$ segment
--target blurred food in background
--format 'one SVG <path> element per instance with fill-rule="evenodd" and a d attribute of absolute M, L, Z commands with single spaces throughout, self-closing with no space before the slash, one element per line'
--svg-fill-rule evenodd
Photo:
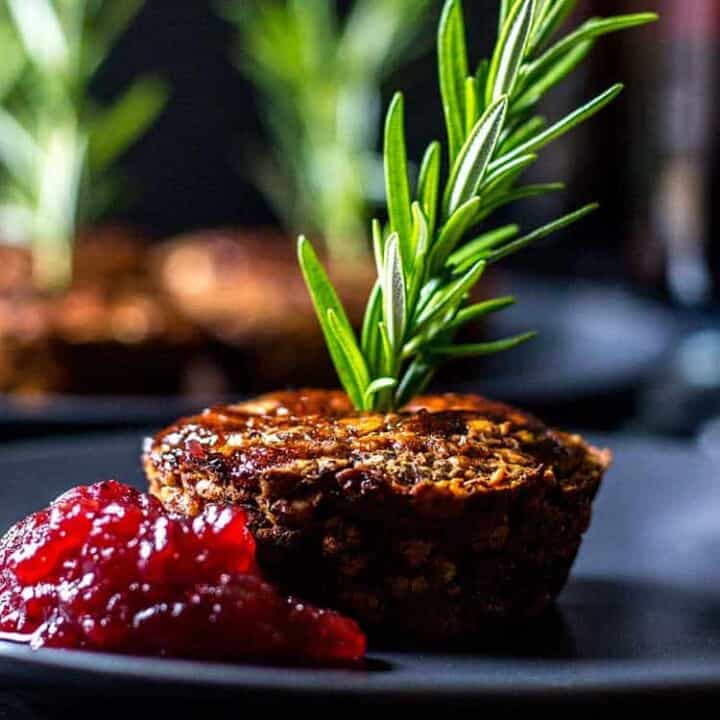
<path fill-rule="evenodd" d="M 145 241 L 124 228 L 101 226 L 78 234 L 73 240 L 74 260 L 72 278 L 68 286 L 51 293 L 37 288 L 32 271 L 32 253 L 23 247 L 0 247 L 0 276 L 3 280 L 0 295 L 0 390 L 30 396 L 49 393 L 95 394 L 167 394 L 177 392 L 185 381 L 188 366 L 200 343 L 199 333 L 162 295 L 150 270 L 148 251 Z"/>
<path fill-rule="evenodd" d="M 5 61 L 0 72 L 0 159 L 2 163 L 0 225 L 0 391 L 24 394 L 168 394 L 189 392 L 206 395 L 237 389 L 248 391 L 298 382 L 328 384 L 334 379 L 294 255 L 294 231 L 307 226 L 322 237 L 335 275 L 358 324 L 373 273 L 365 231 L 372 199 L 358 193 L 382 168 L 374 149 L 379 134 L 380 82 L 405 56 L 422 25 L 429 0 L 357 0 L 348 16 L 340 19 L 335 0 L 256 2 L 229 1 L 223 9 L 237 25 L 239 65 L 256 84 L 270 141 L 243 170 L 263 185 L 287 231 L 222 229 L 185 234 L 152 248 L 138 231 L 122 225 L 103 225 L 101 219 L 137 194 L 118 170 L 118 159 L 153 123 L 165 104 L 168 89 L 157 77 L 140 77 L 105 108 L 91 96 L 91 83 L 114 45 L 144 5 L 143 0 L 62 3 L 57 0 L 6 0 L 0 19 Z"/>
<path fill-rule="evenodd" d="M 130 195 L 115 162 L 150 127 L 163 108 L 168 92 L 164 82 L 152 76 L 140 77 L 106 106 L 91 97 L 90 84 L 116 41 L 142 6 L 141 0 L 65 3 L 46 0 L 6 0 L 0 8 L 0 241 L 0 390 L 31 394 L 50 392 L 94 393 L 121 392 L 172 392 L 178 389 L 183 360 L 197 343 L 197 333 L 165 299 L 150 271 L 147 242 L 135 229 L 101 223 L 106 211 Z"/>
<path fill-rule="evenodd" d="M 212 389 L 246 391 L 277 388 L 290 384 L 335 385 L 335 378 L 310 300 L 298 268 L 294 239 L 278 230 L 220 229 L 187 233 L 159 246 L 156 256 L 163 290 L 176 308 L 212 341 L 214 371 L 219 380 Z M 359 324 L 368 292 L 374 277 L 374 267 L 368 262 L 355 260 L 347 263 L 334 262 L 330 273 L 341 288 L 349 315 Z"/>
<path fill-rule="evenodd" d="M 342 15 L 337 0 L 225 0 L 221 9 L 237 31 L 235 62 L 252 84 L 267 142 L 259 147 L 256 137 L 242 149 L 243 172 L 257 184 L 275 211 L 284 231 L 218 229 L 184 234 L 162 249 L 162 276 L 165 289 L 185 314 L 225 346 L 220 365 L 230 387 L 257 390 L 292 384 L 335 385 L 335 378 L 295 257 L 295 238 L 299 232 L 311 233 L 321 241 L 331 271 L 356 326 L 360 324 L 366 298 L 375 276 L 367 229 L 373 204 L 382 192 L 383 166 L 376 148 L 379 138 L 382 81 L 409 55 L 418 53 L 418 42 L 431 0 L 356 0 Z"/>

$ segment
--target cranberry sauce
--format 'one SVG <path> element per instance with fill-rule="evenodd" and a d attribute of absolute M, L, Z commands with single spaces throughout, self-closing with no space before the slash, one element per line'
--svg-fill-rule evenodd
<path fill-rule="evenodd" d="M 354 621 L 284 596 L 261 578 L 255 560 L 255 544 L 242 509 L 209 505 L 195 520 L 168 514 L 158 501 L 114 480 L 70 490 L 47 507 L 15 525 L 0 542 L 0 637 L 26 640 L 34 649 L 42 646 L 224 660 L 258 660 L 274 662 L 336 663 L 360 659 L 365 651 L 366 639 Z"/>

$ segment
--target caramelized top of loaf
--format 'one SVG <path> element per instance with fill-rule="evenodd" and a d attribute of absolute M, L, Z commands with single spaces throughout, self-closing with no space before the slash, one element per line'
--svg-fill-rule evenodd
<path fill-rule="evenodd" d="M 146 446 L 145 464 L 148 474 L 182 472 L 215 475 L 222 465 L 222 476 L 240 486 L 276 479 L 283 484 L 324 482 L 330 475 L 342 487 L 392 490 L 396 494 L 447 494 L 458 497 L 510 489 L 542 482 L 568 490 L 597 483 L 610 462 L 610 453 L 592 448 L 580 437 L 550 429 L 529 414 L 476 395 L 435 395 L 416 398 L 402 413 L 365 413 L 355 411 L 342 391 L 306 390 L 271 393 L 247 402 L 214 407 L 198 415 L 184 419 L 156 435 Z"/>

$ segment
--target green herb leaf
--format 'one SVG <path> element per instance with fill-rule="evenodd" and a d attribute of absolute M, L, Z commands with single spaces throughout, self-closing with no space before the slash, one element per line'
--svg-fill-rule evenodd
<path fill-rule="evenodd" d="M 515 297 L 508 296 L 489 300 L 469 306 L 460 310 L 453 321 L 449 324 L 448 329 L 453 330 L 459 329 L 464 326 L 480 318 L 492 313 L 498 312 L 507 308 L 515 303 Z"/>
<path fill-rule="evenodd" d="M 398 381 L 396 378 L 386 377 L 381 377 L 373 381 L 367 388 L 365 392 L 365 402 L 369 405 L 374 395 L 384 390 L 396 388 Z"/>
<path fill-rule="evenodd" d="M 453 163 L 465 139 L 464 127 L 465 113 L 464 103 L 465 81 L 468 75 L 468 65 L 464 22 L 460 0 L 447 0 L 440 21 L 438 36 L 438 54 L 440 86 L 447 130 L 450 162 Z"/>
<path fill-rule="evenodd" d="M 543 238 L 578 221 L 598 208 L 598 203 L 591 203 L 577 210 L 539 228 L 531 233 L 512 242 L 493 252 L 488 258 L 488 262 L 495 262 L 514 253 Z"/>
<path fill-rule="evenodd" d="M 577 0 L 554 0 L 554 2 L 546 3 L 544 11 L 536 27 L 533 31 L 527 52 L 528 56 L 533 56 L 549 40 L 566 18 L 570 15 L 577 5 Z"/>
<path fill-rule="evenodd" d="M 479 108 L 481 104 L 479 100 L 479 91 L 475 77 L 467 77 L 465 84 L 465 135 L 469 134 L 472 130 L 479 117 Z"/>
<path fill-rule="evenodd" d="M 508 132 L 505 138 L 500 142 L 500 146 L 497 152 L 497 156 L 503 156 L 516 147 L 543 130 L 546 125 L 546 121 L 544 117 L 540 116 L 534 116 L 526 121 L 521 123 L 515 128 Z"/>
<path fill-rule="evenodd" d="M 374 377 L 380 372 L 382 365 L 382 351 L 381 340 L 377 331 L 378 324 L 382 321 L 382 290 L 380 280 L 377 280 L 372 289 L 364 315 L 361 337 L 361 349 L 370 373 Z"/>
<path fill-rule="evenodd" d="M 328 309 L 333 310 L 339 322 L 348 330 L 352 330 L 349 320 L 333 286 L 329 279 L 312 246 L 305 237 L 301 235 L 298 240 L 298 255 L 301 269 L 311 292 L 313 300 L 320 314 L 326 314 Z"/>
<path fill-rule="evenodd" d="M 406 302 L 407 296 L 404 272 L 399 240 L 395 232 L 388 240 L 386 245 L 382 280 L 383 298 L 383 315 L 391 347 L 396 350 L 402 343 L 405 330 L 406 316 Z"/>
<path fill-rule="evenodd" d="M 477 282 L 487 266 L 484 261 L 478 261 L 463 276 L 453 281 L 433 296 L 418 317 L 414 327 L 415 332 L 420 333 L 430 323 L 440 318 L 449 312 L 455 312 L 469 291 Z"/>
<path fill-rule="evenodd" d="M 507 97 L 502 97 L 488 108 L 478 122 L 458 155 L 449 180 L 445 200 L 445 214 L 448 218 L 462 205 L 472 198 L 483 179 L 501 132 L 507 108 Z"/>
<path fill-rule="evenodd" d="M 500 5 L 498 21 L 498 36 L 502 33 L 503 28 L 505 24 L 514 0 L 500 0 Z"/>
<path fill-rule="evenodd" d="M 478 105 L 476 113 L 476 118 L 480 116 L 484 111 L 486 107 L 485 98 L 485 89 L 487 85 L 490 66 L 490 62 L 488 59 L 484 59 L 479 62 L 475 77 L 475 81 L 477 90 L 477 101 Z M 472 126 L 468 130 L 469 133 Z"/>
<path fill-rule="evenodd" d="M 416 307 L 416 311 L 415 315 L 417 315 L 426 307 L 428 303 L 445 284 L 445 279 L 441 277 L 432 277 L 425 283 L 421 289 Z"/>
<path fill-rule="evenodd" d="M 596 97 L 555 124 L 515 148 L 510 152 L 495 160 L 490 166 L 491 171 L 501 164 L 523 154 L 535 152 L 566 133 L 598 112 L 618 96 L 623 89 L 623 84 L 617 83 Z"/>
<path fill-rule="evenodd" d="M 457 267 L 469 260 L 473 259 L 479 253 L 486 252 L 502 244 L 507 240 L 511 239 L 517 235 L 519 231 L 519 226 L 515 225 L 508 225 L 485 233 L 466 244 L 451 255 L 448 259 L 447 264 L 452 267 Z"/>
<path fill-rule="evenodd" d="M 374 257 L 377 271 L 378 277 L 382 277 L 383 267 L 384 262 L 385 244 L 383 234 L 382 226 L 379 220 L 375 219 L 372 222 L 372 237 Z"/>
<path fill-rule="evenodd" d="M 27 60 L 24 49 L 15 29 L 8 23 L 0 23 L 0 47 L 2 47 L 2 62 L 0 66 L 0 101 L 5 101 L 10 93 L 17 85 L 27 68 Z"/>
<path fill-rule="evenodd" d="M 127 28 L 144 5 L 145 0 L 123 0 L 119 2 L 106 2 L 96 5 L 95 15 L 92 19 L 94 30 L 87 39 L 84 49 L 84 62 L 89 72 L 94 72 L 102 61 L 107 55 L 108 51 L 119 37 Z"/>
<path fill-rule="evenodd" d="M 419 177 L 417 194 L 428 227 L 428 231 L 431 235 L 435 229 L 437 218 L 440 189 L 441 155 L 441 146 L 439 142 L 435 141 L 428 146 L 422 162 Z"/>
<path fill-rule="evenodd" d="M 348 352 L 346 345 L 352 345 L 346 341 L 348 337 L 355 337 L 343 306 L 336 293 L 334 288 L 311 245 L 304 236 L 300 236 L 298 243 L 298 255 L 300 266 L 308 288 L 325 338 L 333 361 L 341 381 L 353 403 L 359 408 L 364 407 L 364 390 L 369 381 L 363 385 L 357 379 L 362 374 L 362 367 L 354 365 L 351 359 L 352 351 Z M 334 319 L 330 320 L 331 315 Z"/>
<path fill-rule="evenodd" d="M 395 371 L 394 364 L 395 364 L 396 352 L 392 344 L 385 322 L 383 321 L 378 323 L 378 328 L 381 341 L 382 355 L 382 370 L 381 374 L 388 375 L 394 375 Z"/>
<path fill-rule="evenodd" d="M 513 108 L 516 112 L 522 112 L 535 106 L 547 92 L 558 84 L 574 70 L 586 57 L 594 44 L 593 39 L 580 43 L 557 61 L 547 72 L 540 76 L 536 82 L 528 87 L 518 99 L 514 101 Z"/>
<path fill-rule="evenodd" d="M 428 250 L 430 242 L 430 233 L 427 221 L 420 205 L 417 201 L 412 204 L 413 226 L 413 240 L 412 245 L 414 256 L 412 263 L 412 273 L 415 274 L 420 258 L 426 254 Z"/>
<path fill-rule="evenodd" d="M 579 28 L 565 37 L 536 60 L 530 63 L 523 71 L 523 84 L 525 85 L 548 71 L 560 58 L 573 49 L 577 45 L 604 35 L 656 21 L 659 17 L 654 13 L 639 13 L 607 18 L 596 18 L 588 20 Z"/>
<path fill-rule="evenodd" d="M 534 36 L 551 6 L 557 1 L 555 0 L 536 0 L 536 4 L 531 31 L 531 37 Z"/>
<path fill-rule="evenodd" d="M 408 282 L 408 292 L 407 305 L 411 308 L 415 306 L 422 286 L 427 274 L 427 259 L 430 242 L 430 230 L 419 203 L 415 202 L 412 207 L 413 213 L 413 245 L 415 249 L 415 256 Z"/>
<path fill-rule="evenodd" d="M 535 0 L 518 0 L 511 8 L 504 23 L 490 66 L 487 82 L 485 104 L 489 106 L 501 98 L 512 96 L 518 73 L 524 58 L 534 16 Z"/>
<path fill-rule="evenodd" d="M 484 356 L 494 354 L 512 349 L 520 345 L 537 336 L 537 332 L 527 332 L 497 341 L 480 343 L 451 345 L 430 347 L 428 351 L 432 356 L 450 358 L 463 358 Z"/>
<path fill-rule="evenodd" d="M 453 213 L 444 226 L 436 242 L 433 246 L 430 255 L 430 259 L 428 263 L 430 276 L 438 273 L 448 256 L 455 248 L 465 234 L 475 222 L 476 217 L 481 204 L 480 198 L 473 197 L 462 205 Z"/>
<path fill-rule="evenodd" d="M 410 258 L 411 250 L 409 246 L 412 230 L 412 223 L 410 193 L 410 188 L 407 165 L 407 154 L 405 140 L 403 98 L 402 93 L 396 93 L 390 106 L 387 118 L 385 136 L 385 169 L 388 210 L 391 230 L 397 233 L 402 251 Z"/>
<path fill-rule="evenodd" d="M 342 383 L 348 391 L 349 397 L 357 399 L 359 407 L 364 407 L 366 390 L 370 382 L 369 374 L 363 357 L 357 345 L 352 331 L 348 331 L 332 309 L 327 310 L 327 321 L 329 329 L 332 334 L 328 342 L 335 365 Z"/>
<path fill-rule="evenodd" d="M 519 156 L 498 167 L 488 174 L 482 183 L 478 191 L 480 195 L 485 196 L 490 194 L 499 187 L 510 183 L 519 177 L 520 174 L 536 161 L 538 156 L 532 152 L 527 154 Z"/>
<path fill-rule="evenodd" d="M 428 386 L 437 368 L 437 363 L 424 357 L 418 357 L 413 360 L 408 367 L 403 376 L 395 396 L 395 407 L 402 408 L 414 397 L 422 393 Z"/>
<path fill-rule="evenodd" d="M 493 197 L 484 202 L 479 211 L 478 216 L 478 223 L 498 208 L 516 201 L 528 198 L 535 197 L 549 193 L 561 191 L 565 189 L 564 183 L 545 183 L 543 184 L 535 184 L 517 187 L 502 193 L 496 197 Z"/>

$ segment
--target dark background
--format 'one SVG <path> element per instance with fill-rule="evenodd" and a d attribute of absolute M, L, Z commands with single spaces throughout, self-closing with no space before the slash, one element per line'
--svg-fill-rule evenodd
<path fill-rule="evenodd" d="M 155 127 L 125 159 L 131 188 L 143 188 L 130 207 L 116 209 L 116 214 L 164 235 L 205 226 L 274 224 L 275 218 L 250 179 L 251 170 L 243 164 L 243 148 L 261 148 L 266 141 L 254 105 L 254 91 L 232 64 L 234 28 L 217 15 L 216 3 L 205 0 L 150 0 L 98 76 L 95 91 L 100 98 L 110 98 L 140 72 L 155 72 L 165 78 L 173 89 L 170 105 Z M 549 118 L 557 117 L 620 79 L 628 84 L 625 94 L 591 123 L 546 151 L 550 158 L 536 175 L 545 180 L 566 179 L 570 191 L 552 204 L 527 202 L 512 210 L 531 225 L 557 212 L 597 199 L 603 208 L 574 234 L 571 248 L 564 243 L 535 250 L 514 263 L 560 273 L 572 271 L 598 279 L 633 279 L 633 263 L 623 259 L 628 252 L 645 252 L 633 248 L 633 228 L 637 217 L 647 213 L 647 197 L 652 185 L 655 130 L 649 118 L 655 115 L 657 80 L 653 73 L 643 76 L 633 64 L 652 69 L 652 58 L 659 53 L 661 32 L 656 25 L 601 39 L 586 67 L 555 93 L 547 109 Z M 421 57 L 402 68 L 388 84 L 386 96 L 399 87 L 406 91 L 408 103 L 408 134 L 411 156 L 418 157 L 429 138 L 442 137 L 442 122 L 437 87 L 433 34 L 434 22 L 430 20 Z M 466 4 L 471 61 L 488 52 L 495 32 L 496 2 L 490 0 Z M 605 0 L 594 3 L 602 13 L 642 11 L 658 4 L 648 0 Z M 643 281 L 652 290 L 654 281 Z"/>

